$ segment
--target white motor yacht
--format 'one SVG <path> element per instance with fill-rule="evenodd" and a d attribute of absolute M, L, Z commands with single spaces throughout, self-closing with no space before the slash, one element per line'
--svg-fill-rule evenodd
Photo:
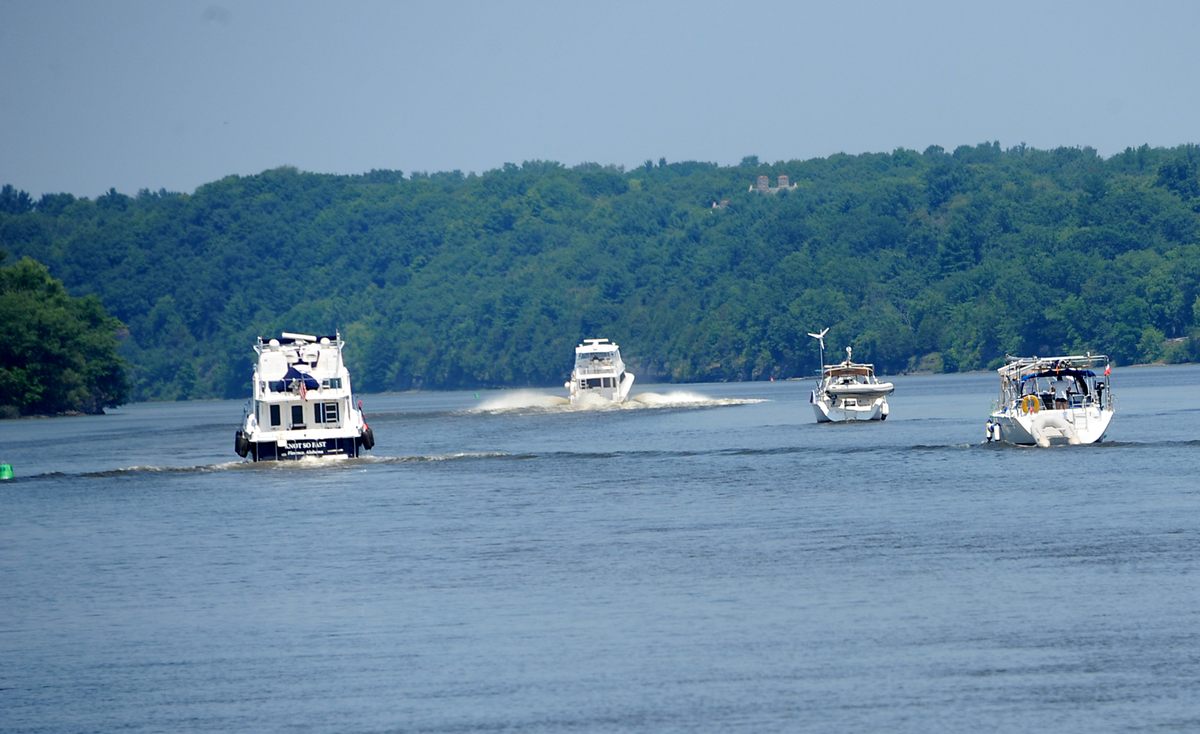
<path fill-rule="evenodd" d="M 575 364 L 569 381 L 563 386 L 568 389 L 571 405 L 577 405 L 584 401 L 597 400 L 621 403 L 628 397 L 635 378 L 632 373 L 627 372 L 618 346 L 605 338 L 584 339 L 575 349 Z"/>
<path fill-rule="evenodd" d="M 373 448 L 374 436 L 362 413 L 361 401 L 354 406 L 349 374 L 342 360 L 343 342 L 338 334 L 322 336 L 283 332 L 280 337 L 265 341 L 259 336 L 255 349 L 258 356 L 253 376 L 253 396 L 240 429 L 235 433 L 235 452 L 254 461 L 296 459 L 312 456 L 358 456 L 361 450 Z"/>

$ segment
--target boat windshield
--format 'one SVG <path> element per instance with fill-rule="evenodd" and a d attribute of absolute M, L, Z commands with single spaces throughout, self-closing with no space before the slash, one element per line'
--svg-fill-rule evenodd
<path fill-rule="evenodd" d="M 825 372 L 826 376 L 841 381 L 860 381 L 873 375 L 873 370 L 868 366 L 855 365 L 857 366 L 839 366 L 827 367 Z"/>
<path fill-rule="evenodd" d="M 595 363 L 602 363 L 611 364 L 618 353 L 614 350 L 603 352 L 591 352 L 581 353 L 577 355 L 576 364 L 589 365 Z"/>

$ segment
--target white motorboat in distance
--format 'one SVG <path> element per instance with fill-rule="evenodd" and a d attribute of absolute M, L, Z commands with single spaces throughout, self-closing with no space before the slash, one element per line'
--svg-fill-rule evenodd
<path fill-rule="evenodd" d="M 886 420 L 890 412 L 887 397 L 895 391 L 892 382 L 879 382 L 872 364 L 852 362 L 852 348 L 846 347 L 847 359 L 841 363 L 823 366 L 820 382 L 809 396 L 818 422 L 833 422 Z"/>
<path fill-rule="evenodd" d="M 1051 357 L 1008 357 L 1004 366 L 998 369 L 1000 380 L 1000 395 L 985 427 L 987 441 L 998 440 L 1013 444 L 1038 446 L 1092 444 L 1103 440 L 1115 412 L 1115 403 L 1110 383 L 1111 365 L 1107 356 L 1087 354 Z"/>
<path fill-rule="evenodd" d="M 628 397 L 635 378 L 632 373 L 627 372 L 618 346 L 605 338 L 583 339 L 575 349 L 575 363 L 570 379 L 564 386 L 568 389 L 571 405 L 577 405 L 586 401 L 596 400 L 622 403 Z"/>
<path fill-rule="evenodd" d="M 299 459 L 311 456 L 334 456 L 357 457 L 362 449 L 370 450 L 374 444 L 373 432 L 365 420 L 360 403 L 354 406 L 349 374 L 342 358 L 343 342 L 338 334 L 321 336 L 283 332 L 280 337 L 265 341 L 260 336 L 254 348 L 258 356 L 253 375 L 253 397 L 240 429 L 235 433 L 235 452 L 244 458 L 248 456 L 255 461 Z"/>
<path fill-rule="evenodd" d="M 817 422 L 885 421 L 891 411 L 886 397 L 894 392 L 894 384 L 878 381 L 873 364 L 852 362 L 852 347 L 846 347 L 846 358 L 842 363 L 824 365 L 824 337 L 830 329 L 826 328 L 821 332 L 808 334 L 819 341 L 822 366 L 818 385 L 809 395 Z"/>

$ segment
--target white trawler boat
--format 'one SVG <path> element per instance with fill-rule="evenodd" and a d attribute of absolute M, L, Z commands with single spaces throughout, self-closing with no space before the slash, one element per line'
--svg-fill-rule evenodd
<path fill-rule="evenodd" d="M 1111 366 L 1107 356 L 1086 354 L 1054 357 L 1008 357 L 1005 365 L 997 370 L 1000 376 L 1000 396 L 985 426 L 987 441 L 997 440 L 1019 445 L 1037 446 L 1089 444 L 1102 441 L 1114 414 L 1115 404 L 1110 384 Z"/>
<path fill-rule="evenodd" d="M 570 380 L 563 386 L 568 389 L 571 404 L 576 405 L 583 401 L 600 400 L 621 403 L 627 398 L 635 378 L 632 373 L 627 372 L 617 345 L 603 338 L 585 340 L 575 348 L 575 363 Z"/>
<path fill-rule="evenodd" d="M 295 459 L 311 456 L 337 456 L 356 457 L 362 449 L 372 449 L 374 436 L 363 415 L 360 402 L 357 408 L 353 403 L 349 374 L 342 360 L 343 343 L 339 334 L 320 336 L 283 332 L 280 337 L 264 341 L 260 336 L 254 348 L 258 356 L 253 376 L 253 398 L 242 425 L 235 435 L 235 452 L 256 461 Z"/>
<path fill-rule="evenodd" d="M 810 394 L 810 400 L 818 423 L 857 421 L 886 420 L 890 411 L 887 398 L 894 390 L 892 382 L 879 382 L 872 364 L 852 362 L 852 347 L 846 347 L 846 359 L 841 363 L 829 365 L 824 364 L 824 337 L 829 328 L 817 334 L 808 333 L 820 343 L 821 375 L 818 385 Z"/>

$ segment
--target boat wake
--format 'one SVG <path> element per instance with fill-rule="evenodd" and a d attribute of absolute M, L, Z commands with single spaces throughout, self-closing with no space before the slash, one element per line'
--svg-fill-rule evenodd
<path fill-rule="evenodd" d="M 90 478 L 97 478 L 114 477 L 147 474 L 189 474 L 222 472 L 252 466 L 251 463 L 237 460 L 207 465 L 171 466 L 137 465 L 112 469 L 83 472 L 75 475 Z M 69 476 L 70 474 L 62 472 L 56 472 L 41 476 Z"/>
<path fill-rule="evenodd" d="M 675 408 L 703 408 L 745 405 L 768 402 L 764 399 L 752 398 L 714 398 L 692 391 L 674 391 L 666 393 L 647 392 L 632 395 L 623 403 L 615 403 L 607 399 L 585 395 L 573 406 L 567 398 L 530 391 L 519 391 L 490 399 L 468 412 L 495 414 L 517 412 L 559 412 L 604 411 Z"/>
<path fill-rule="evenodd" d="M 69 477 L 106 478 L 208 474 L 231 471 L 278 472 L 308 472 L 322 470 L 361 471 L 370 466 L 400 466 L 462 461 L 608 460 L 626 458 L 676 458 L 706 456 L 766 457 L 807 454 L 812 448 L 798 444 L 768 447 L 716 447 L 709 449 L 688 450 L 684 449 L 580 452 L 576 451 L 523 452 L 489 451 L 469 451 L 422 455 L 373 455 L 354 458 L 325 456 L 304 458 L 299 460 L 254 462 L 237 460 L 204 465 L 180 466 L 137 465 L 120 468 L 75 473 L 56 471 L 14 478 L 5 483 L 16 485 L 27 482 L 50 481 Z M 984 450 L 989 451 L 1032 451 L 1034 447 L 1014 446 L 1001 442 L 926 444 L 883 446 L 844 446 L 826 453 L 845 456 L 868 454 L 921 454 Z M 1111 441 L 1071 448 L 1083 450 L 1128 450 L 1189 447 L 1200 447 L 1200 439 L 1149 442 Z M 738 402 L 710 400 L 702 405 L 730 405 Z"/>
<path fill-rule="evenodd" d="M 504 394 L 485 401 L 479 406 L 468 411 L 474 413 L 501 413 L 517 411 L 543 410 L 544 411 L 569 408 L 570 404 L 567 398 L 525 390 Z"/>
<path fill-rule="evenodd" d="M 361 457 L 356 461 L 367 464 L 397 464 L 442 462 L 466 460 L 511 459 L 521 459 L 534 458 L 533 454 L 515 454 L 499 451 L 492 452 L 459 452 L 435 455 L 395 456 L 379 456 Z"/>
<path fill-rule="evenodd" d="M 342 455 L 324 455 L 322 456 L 307 456 L 296 460 L 255 462 L 237 460 L 206 465 L 174 466 L 137 465 L 129 467 L 81 473 L 83 477 L 96 478 L 148 474 L 200 474 L 230 471 L 309 471 L 317 469 L 346 467 L 366 462 L 366 457 L 355 459 Z"/>
<path fill-rule="evenodd" d="M 534 458 L 533 455 L 496 451 L 492 452 L 459 452 L 429 455 L 395 456 L 366 455 L 355 458 L 340 456 L 318 456 L 306 457 L 296 460 L 251 462 L 237 460 L 206 465 L 172 466 L 137 465 L 125 467 L 81 472 L 69 472 L 57 471 L 20 477 L 13 482 L 24 481 L 49 480 L 66 477 L 100 478 L 131 477 L 150 475 L 179 475 L 206 474 L 231 471 L 303 472 L 326 469 L 355 470 L 370 465 L 379 465 L 440 462 L 461 460 L 520 459 Z"/>
<path fill-rule="evenodd" d="M 699 393 L 686 391 L 674 391 L 665 394 L 651 393 L 641 393 L 631 397 L 632 407 L 659 408 L 720 407 L 756 404 L 767 402 L 764 398 L 713 398 Z"/>

